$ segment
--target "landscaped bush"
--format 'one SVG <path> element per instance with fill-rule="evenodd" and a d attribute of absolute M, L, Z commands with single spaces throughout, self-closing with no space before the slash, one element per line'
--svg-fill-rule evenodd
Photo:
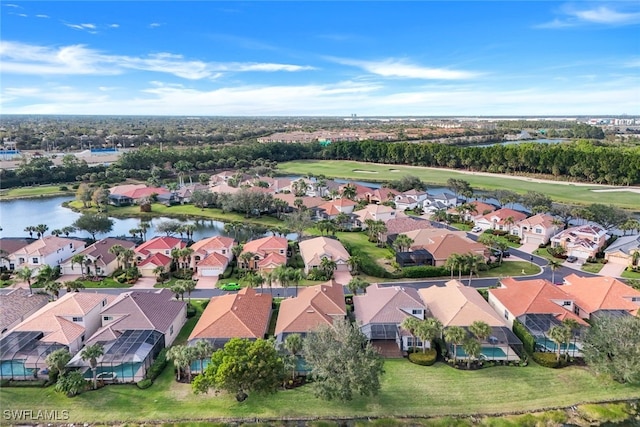
<path fill-rule="evenodd" d="M 146 389 L 150 387 L 153 383 L 154 382 L 150 379 L 147 378 L 137 382 L 137 387 L 141 389 Z"/>
<path fill-rule="evenodd" d="M 193 317 L 197 314 L 197 310 L 192 306 L 189 306 L 186 311 L 186 315 L 188 319 L 189 318 Z"/>
<path fill-rule="evenodd" d="M 510 235 L 506 235 L 505 237 L 508 241 L 516 243 L 520 243 L 520 237 L 517 237 L 519 236 L 508 234 Z"/>
<path fill-rule="evenodd" d="M 11 274 L 7 272 L 5 272 L 0 274 L 0 280 L 9 280 L 11 278 Z"/>
<path fill-rule="evenodd" d="M 155 360 L 152 364 L 148 369 L 145 376 L 148 379 L 152 381 L 156 379 L 160 375 L 167 365 L 166 354 L 167 348 L 161 350 Z"/>
<path fill-rule="evenodd" d="M 67 191 L 69 190 L 68 187 L 63 185 L 64 186 L 60 186 L 59 189 L 61 191 Z"/>
<path fill-rule="evenodd" d="M 518 320 L 514 320 L 513 327 L 513 331 L 516 336 L 523 342 L 524 349 L 527 354 L 533 354 L 535 349 L 535 339 Z"/>
<path fill-rule="evenodd" d="M 532 356 L 534 361 L 541 366 L 551 368 L 555 368 L 559 366 L 559 363 L 557 359 L 557 355 L 554 353 L 534 352 Z"/>
<path fill-rule="evenodd" d="M 414 266 L 403 268 L 403 277 L 409 278 L 413 278 L 436 277 L 447 276 L 450 272 L 448 268 L 443 267 L 425 266 Z"/>
<path fill-rule="evenodd" d="M 425 352 L 409 353 L 409 359 L 412 363 L 417 364 L 423 366 L 429 366 L 433 365 L 436 361 L 437 357 L 437 351 L 434 349 L 430 349 Z"/>

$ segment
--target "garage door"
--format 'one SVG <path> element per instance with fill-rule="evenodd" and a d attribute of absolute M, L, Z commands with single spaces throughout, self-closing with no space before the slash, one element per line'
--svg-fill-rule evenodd
<path fill-rule="evenodd" d="M 220 269 L 214 268 L 201 268 L 200 271 L 201 276 L 208 277 L 214 277 L 219 275 L 223 273 Z"/>
<path fill-rule="evenodd" d="M 527 236 L 524 243 L 540 245 L 544 242 L 542 237 L 534 236 Z"/>
<path fill-rule="evenodd" d="M 629 264 L 629 260 L 628 257 L 624 256 L 610 254 L 607 258 L 608 262 L 614 264 L 627 266 Z"/>

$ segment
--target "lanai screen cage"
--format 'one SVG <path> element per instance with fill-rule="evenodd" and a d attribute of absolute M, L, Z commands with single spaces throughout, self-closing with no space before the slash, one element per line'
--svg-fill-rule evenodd
<path fill-rule="evenodd" d="M 553 314 L 524 314 L 517 318 L 531 335 L 534 337 L 536 345 L 535 351 L 546 352 L 558 352 L 558 344 L 549 337 L 548 332 L 551 327 L 562 325 L 562 322 L 556 318 Z M 581 328 L 573 331 L 571 339 L 568 343 L 562 343 L 560 346 L 560 353 L 574 357 L 582 357 L 581 349 L 582 345 L 580 338 L 581 332 Z"/>
<path fill-rule="evenodd" d="M 523 353 L 523 345 L 520 339 L 507 327 L 492 327 L 490 335 L 481 342 L 481 349 L 479 358 L 482 360 L 507 361 L 519 361 Z M 456 349 L 456 356 L 459 358 L 465 358 L 467 355 L 461 345 L 458 345 Z M 448 347 L 451 354 L 453 354 L 454 346 L 450 343 Z M 469 337 L 474 335 L 465 328 Z"/>
<path fill-rule="evenodd" d="M 48 354 L 58 349 L 67 348 L 66 346 L 56 343 L 47 343 L 39 340 L 44 336 L 43 332 L 33 331 L 15 331 L 0 340 L 0 379 L 29 380 L 45 377 L 48 373 L 48 368 L 45 360 Z"/>
<path fill-rule="evenodd" d="M 164 335 L 160 332 L 153 330 L 126 330 L 116 340 L 104 343 L 104 354 L 98 361 L 96 375 L 99 380 L 111 382 L 136 382 L 142 380 L 147 370 L 159 353 L 165 347 Z M 70 362 L 68 366 L 82 368 L 86 379 L 93 378 L 93 372 L 90 368 L 89 361 L 82 361 L 82 349 Z"/>

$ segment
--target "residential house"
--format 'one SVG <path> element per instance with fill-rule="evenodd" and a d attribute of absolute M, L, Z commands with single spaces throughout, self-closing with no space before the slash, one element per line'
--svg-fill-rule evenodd
<path fill-rule="evenodd" d="M 354 222 L 354 226 L 364 228 L 366 228 L 366 221 L 369 220 L 386 222 L 396 218 L 396 210 L 393 208 L 385 205 L 377 204 L 369 204 L 365 208 L 352 212 L 355 216 Z"/>
<path fill-rule="evenodd" d="M 464 254 L 471 253 L 479 255 L 484 259 L 486 250 L 485 246 L 468 238 L 465 232 L 438 228 L 434 229 L 421 229 L 400 233 L 406 235 L 414 241 L 406 252 L 415 252 L 420 250 L 424 250 L 428 252 L 429 265 L 438 266 L 444 266 L 448 258 L 453 254 Z M 396 235 L 391 244 L 395 241 Z M 402 257 L 398 262 L 403 261 Z"/>
<path fill-rule="evenodd" d="M 491 334 L 481 342 L 481 353 L 483 358 L 495 360 L 518 360 L 523 351 L 522 343 L 513 333 L 505 321 L 500 317 L 475 288 L 464 286 L 459 280 L 450 280 L 443 286 L 434 286 L 418 290 L 419 294 L 431 315 L 440 321 L 444 328 L 456 326 L 468 329 L 473 322 L 478 321 L 488 324 L 491 328 Z M 466 357 L 463 350 L 457 346 L 458 357 Z M 454 351 L 452 343 L 448 343 L 450 352 Z"/>
<path fill-rule="evenodd" d="M 23 332 L 32 331 L 44 334 L 38 341 L 45 343 L 56 343 L 66 346 L 72 354 L 78 352 L 85 343 L 87 339 L 97 331 L 101 325 L 101 310 L 116 297 L 106 294 L 83 292 L 71 292 L 65 294 L 58 299 L 44 306 L 15 327 L 14 331 Z"/>
<path fill-rule="evenodd" d="M 8 333 L 16 326 L 38 310 L 46 305 L 49 301 L 49 296 L 41 294 L 32 294 L 26 289 L 18 288 L 6 293 L 0 294 L 0 337 L 4 337 Z"/>
<path fill-rule="evenodd" d="M 253 340 L 265 338 L 268 331 L 272 310 L 272 295 L 265 293 L 258 293 L 254 288 L 243 288 L 237 293 L 232 293 L 212 298 L 199 319 L 188 339 L 189 345 L 193 345 L 200 340 L 205 340 L 212 344 L 215 349 L 221 348 L 232 338 L 239 338 Z"/>
<path fill-rule="evenodd" d="M 223 274 L 233 257 L 232 248 L 237 244 L 233 238 L 222 236 L 215 236 L 195 242 L 190 248 L 193 250 L 190 266 L 198 276 L 205 277 L 215 277 Z"/>
<path fill-rule="evenodd" d="M 496 207 L 490 204 L 478 201 L 474 201 L 467 203 L 473 207 L 473 210 L 465 212 L 463 219 L 466 221 L 474 221 L 475 219 L 491 213 L 495 211 Z"/>
<path fill-rule="evenodd" d="M 193 184 L 185 185 L 181 187 L 175 192 L 175 196 L 180 203 L 190 203 L 194 192 L 199 191 L 208 193 L 210 189 L 210 186 L 197 183 Z"/>
<path fill-rule="evenodd" d="M 171 258 L 171 251 L 174 249 L 182 249 L 186 247 L 186 243 L 182 240 L 178 238 L 170 236 L 157 236 L 143 243 L 134 249 L 136 253 L 139 262 L 156 254 L 161 254 Z"/>
<path fill-rule="evenodd" d="M 387 231 L 382 237 L 382 240 L 389 243 L 395 238 L 394 236 L 398 234 L 402 234 L 413 230 L 434 228 L 434 224 L 430 221 L 422 218 L 410 216 L 401 211 L 397 211 L 395 219 L 388 220 L 385 224 Z"/>
<path fill-rule="evenodd" d="M 250 241 L 245 244 L 239 258 L 239 266 L 242 268 L 264 272 L 269 272 L 281 265 L 286 265 L 287 260 L 288 242 L 286 238 L 271 236 Z M 252 259 L 247 262 L 243 260 L 243 254 L 252 253 Z"/>
<path fill-rule="evenodd" d="M 318 206 L 319 216 L 323 219 L 335 219 L 339 214 L 343 213 L 349 215 L 353 213 L 354 207 L 358 204 L 350 199 L 344 198 L 339 198 L 322 204 Z"/>
<path fill-rule="evenodd" d="M 640 265 L 640 235 L 632 235 L 630 236 L 623 236 L 619 237 L 610 245 L 604 250 L 605 258 L 609 263 L 623 265 L 629 267 Z"/>
<path fill-rule="evenodd" d="M 437 193 L 438 194 L 427 193 L 427 197 L 423 201 L 423 208 L 427 209 L 432 206 L 443 206 L 446 208 L 454 207 L 458 205 L 458 200 L 456 196 L 447 192 Z"/>
<path fill-rule="evenodd" d="M 572 227 L 561 231 L 551 238 L 551 246 L 564 248 L 567 256 L 573 256 L 585 260 L 596 255 L 606 244 L 608 238 L 607 231 L 604 227 L 594 223 Z"/>
<path fill-rule="evenodd" d="M 47 235 L 11 253 L 7 256 L 9 265 L 16 270 L 26 266 L 34 270 L 34 275 L 44 265 L 48 265 L 52 267 L 59 265 L 65 260 L 85 248 L 84 241 L 68 238 L 58 237 L 51 235 Z"/>
<path fill-rule="evenodd" d="M 159 273 L 166 273 L 170 271 L 171 266 L 173 259 L 169 256 L 165 255 L 162 253 L 155 253 L 138 262 L 137 266 L 140 273 L 142 277 L 158 277 Z"/>
<path fill-rule="evenodd" d="M 339 194 L 343 194 L 344 189 L 347 185 L 355 188 L 355 194 L 353 200 L 357 201 L 364 200 L 368 200 L 367 195 L 371 193 L 372 188 L 359 184 L 355 182 L 348 182 L 350 183 L 340 185 L 339 190 Z"/>
<path fill-rule="evenodd" d="M 518 221 L 511 227 L 510 234 L 517 235 L 521 240 L 521 244 L 529 244 L 546 245 L 550 240 L 552 236 L 558 233 L 558 231 L 562 229 L 562 225 L 557 224 L 555 218 L 548 214 L 540 213 L 533 216 Z"/>
<path fill-rule="evenodd" d="M 397 286 L 381 286 L 377 284 L 371 284 L 364 294 L 354 295 L 353 299 L 355 319 L 361 331 L 374 344 L 385 350 L 385 343 L 391 343 L 401 351 L 405 351 L 412 347 L 422 348 L 422 343 L 419 339 L 415 339 L 406 331 L 399 327 L 405 319 L 412 316 L 421 320 L 425 319 L 426 307 L 422 301 L 416 289 Z"/>
<path fill-rule="evenodd" d="M 305 265 L 305 273 L 308 274 L 313 268 L 320 268 L 323 259 L 328 259 L 336 263 L 336 271 L 349 271 L 349 267 L 348 262 L 350 255 L 339 240 L 332 238 L 322 236 L 308 239 L 299 242 L 299 246 L 300 254 Z"/>
<path fill-rule="evenodd" d="M 239 192 L 240 192 L 241 188 L 232 186 L 225 182 L 220 182 L 213 185 L 209 188 L 211 193 L 226 194 L 235 194 Z"/>
<path fill-rule="evenodd" d="M 2 254 L 2 257 L 0 257 L 0 269 L 15 270 L 15 264 L 10 262 L 8 255 L 13 253 L 17 251 L 34 242 L 37 239 L 31 238 L 4 237 L 0 239 L 0 254 Z"/>
<path fill-rule="evenodd" d="M 396 195 L 394 200 L 397 210 L 403 211 L 409 209 L 414 209 L 418 207 L 422 207 L 424 202 L 427 198 L 428 194 L 426 193 L 428 192 L 412 189 Z"/>
<path fill-rule="evenodd" d="M 280 343 L 289 335 L 295 333 L 304 336 L 321 325 L 332 326 L 335 320 L 346 318 L 347 314 L 343 286 L 332 279 L 325 283 L 300 289 L 297 297 L 290 297 L 282 300 L 280 307 L 275 329 L 276 340 Z"/>
<path fill-rule="evenodd" d="M 375 189 L 372 189 L 368 192 L 364 194 L 369 203 L 381 204 L 387 202 L 396 200 L 394 199 L 399 193 L 398 191 L 390 188 L 383 187 Z"/>
<path fill-rule="evenodd" d="M 167 289 L 150 291 L 132 291 L 121 294 L 101 310 L 101 328 L 87 340 L 87 345 L 102 344 L 104 348 L 104 354 L 97 359 L 98 365 L 97 370 L 99 378 L 104 381 L 135 382 L 142 380 L 146 372 L 162 349 L 172 344 L 186 321 L 186 303 L 173 299 L 173 293 Z M 83 369 L 84 377 L 90 379 L 93 374 L 87 361 L 82 360 L 82 353 L 78 353 L 66 366 Z"/>
<path fill-rule="evenodd" d="M 312 210 L 312 212 L 315 212 L 317 208 L 321 205 L 326 203 L 326 201 L 319 197 L 313 197 L 307 196 L 301 197 L 297 197 L 292 193 L 277 193 L 272 197 L 285 201 L 288 205 L 291 210 L 299 208 L 296 205 L 296 200 L 301 200 L 303 206 L 308 209 Z"/>
<path fill-rule="evenodd" d="M 172 192 L 166 188 L 160 187 L 148 187 L 144 185 L 128 184 L 130 185 L 122 185 L 110 188 L 109 191 L 109 202 L 113 204 L 120 203 L 120 205 L 132 200 L 135 203 L 139 203 L 145 200 L 148 200 L 156 196 L 171 194 Z"/>
<path fill-rule="evenodd" d="M 527 218 L 527 214 L 508 208 L 502 208 L 477 218 L 474 219 L 475 226 L 479 227 L 483 230 L 489 230 L 487 229 L 497 230 L 510 231 L 512 226 L 516 223 Z"/>
<path fill-rule="evenodd" d="M 85 256 L 85 265 L 79 265 L 71 261 L 72 257 L 65 260 L 60 266 L 62 274 L 69 275 L 80 275 L 87 264 L 91 271 L 98 276 L 109 276 L 117 269 L 119 262 L 116 255 L 110 252 L 111 248 L 116 245 L 120 245 L 126 249 L 134 249 L 135 243 L 127 240 L 112 238 L 105 238 L 94 243 L 76 254 Z"/>
<path fill-rule="evenodd" d="M 488 290 L 488 303 L 498 315 L 502 316 L 511 328 L 516 320 L 536 339 L 536 350 L 554 352 L 558 348 L 549 335 L 549 329 L 553 326 L 561 325 L 566 318 L 574 321 L 581 327 L 589 326 L 582 318 L 574 313 L 575 305 L 575 299 L 558 286 L 542 279 L 517 281 L 512 278 L 505 278 L 500 280 L 500 287 Z M 573 356 L 580 356 L 582 346 L 579 339 L 579 331 L 575 331 L 570 345 L 560 347 Z"/>
<path fill-rule="evenodd" d="M 565 276 L 563 284 L 559 287 L 573 298 L 574 302 L 574 313 L 582 318 L 591 320 L 601 314 L 613 312 L 626 312 L 630 315 L 637 316 L 640 308 L 640 292 L 617 279 L 610 277 L 597 276 L 589 277 L 581 277 L 575 274 Z"/>

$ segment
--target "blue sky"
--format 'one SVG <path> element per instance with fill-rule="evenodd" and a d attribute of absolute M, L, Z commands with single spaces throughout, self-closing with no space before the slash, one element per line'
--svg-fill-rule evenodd
<path fill-rule="evenodd" d="M 603 2 L 504 1 L 316 2 L 129 1 L 21 2 L 9 0 L 0 2 L 0 111 L 5 114 L 63 114 L 277 116 L 288 115 L 325 116 L 482 115 L 640 115 L 640 3 L 633 1 Z"/>

